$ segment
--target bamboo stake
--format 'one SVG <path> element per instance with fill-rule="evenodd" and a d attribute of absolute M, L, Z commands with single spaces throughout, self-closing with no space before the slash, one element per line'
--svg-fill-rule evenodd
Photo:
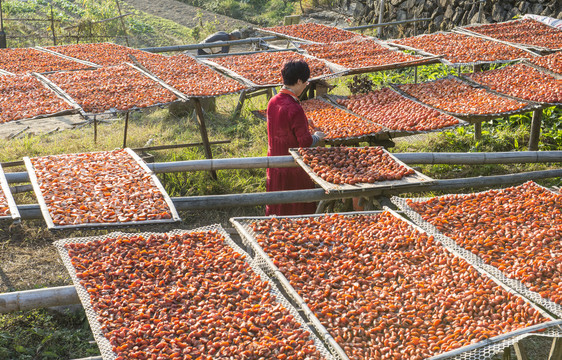
<path fill-rule="evenodd" d="M 0 294 L 0 313 L 5 313 L 49 307 L 70 305 L 79 304 L 80 302 L 74 286 L 62 286 L 64 287 L 59 287 L 13 292 Z"/>
<path fill-rule="evenodd" d="M 530 133 L 530 137 L 528 147 L 530 151 L 538 151 L 538 146 L 540 134 L 542 118 L 542 109 L 537 110 L 533 111 L 532 121 Z"/>
<path fill-rule="evenodd" d="M 538 152 L 528 151 L 520 152 L 480 153 L 393 153 L 394 157 L 407 164 L 445 164 L 468 165 L 491 164 L 534 163 L 555 163 L 562 162 L 562 151 L 542 151 Z M 152 163 L 146 165 L 156 173 L 168 173 L 192 171 L 203 171 L 235 169 L 277 168 L 282 167 L 298 167 L 291 156 L 274 156 L 270 157 L 261 157 L 218 159 L 182 161 L 163 163 Z M 29 182 L 29 176 L 24 172 L 5 173 L 8 183 L 22 183 Z M 23 162 L 2 163 L 3 167 L 23 165 Z M 143 150 L 143 147 L 136 150 Z"/>
<path fill-rule="evenodd" d="M 119 0 L 115 0 L 118 9 L 119 17 L 119 18 L 121 22 L 125 36 L 125 39 L 127 47 L 129 47 L 129 45 L 127 29 L 124 22 L 119 3 Z"/>
<path fill-rule="evenodd" d="M 127 111 L 126 114 L 126 116 L 124 128 L 123 148 L 126 148 L 127 136 L 128 127 L 129 119 L 129 111 Z"/>
<path fill-rule="evenodd" d="M 196 118 L 199 128 L 203 144 L 204 144 L 204 148 L 207 159 L 212 159 L 212 152 L 210 146 L 204 117 L 200 101 L 197 97 L 193 99 L 196 114 Z M 211 177 L 215 180 L 218 178 L 215 170 L 211 170 Z"/>

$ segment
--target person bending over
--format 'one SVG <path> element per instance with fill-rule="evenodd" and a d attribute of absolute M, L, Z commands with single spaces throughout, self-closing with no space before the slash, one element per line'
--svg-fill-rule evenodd
<path fill-rule="evenodd" d="M 242 38 L 241 31 L 236 30 L 230 33 L 222 31 L 217 32 L 209 36 L 203 40 L 200 44 L 207 44 L 215 42 L 226 41 L 238 40 Z M 209 48 L 210 53 L 202 49 L 198 49 L 198 55 L 206 55 L 218 53 L 229 53 L 230 46 L 226 45 L 221 47 L 220 51 L 216 51 L 217 48 Z"/>

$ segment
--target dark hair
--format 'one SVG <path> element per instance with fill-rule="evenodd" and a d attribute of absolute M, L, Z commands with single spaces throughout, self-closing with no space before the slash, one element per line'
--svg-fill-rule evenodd
<path fill-rule="evenodd" d="M 281 72 L 283 79 L 283 84 L 288 86 L 295 85 L 299 79 L 304 82 L 308 80 L 310 76 L 310 69 L 308 65 L 305 61 L 301 60 L 290 60 L 284 64 Z"/>

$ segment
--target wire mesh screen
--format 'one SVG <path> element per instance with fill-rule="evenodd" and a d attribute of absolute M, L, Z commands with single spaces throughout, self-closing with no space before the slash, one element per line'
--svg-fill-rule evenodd
<path fill-rule="evenodd" d="M 230 220 L 240 233 L 246 246 L 252 249 L 256 262 L 262 266 L 267 274 L 278 279 L 282 285 L 292 297 L 293 305 L 301 306 L 311 322 L 316 326 L 319 333 L 325 335 L 327 343 L 332 343 L 334 348 L 341 347 L 338 340 L 336 344 L 334 338 L 318 320 L 305 301 L 293 287 L 288 279 L 292 279 L 296 274 L 288 270 L 281 271 L 279 266 L 291 267 L 277 257 L 271 258 L 258 241 L 257 235 L 253 227 L 254 222 L 258 228 L 263 225 L 262 220 L 280 221 L 287 219 L 299 224 L 306 224 L 307 219 L 311 219 L 311 226 L 318 226 L 324 216 L 328 217 L 336 214 L 323 215 L 276 217 L 270 218 L 264 217 L 234 218 Z M 488 359 L 524 337 L 534 334 L 535 330 L 546 336 L 559 337 L 561 333 L 559 326 L 562 322 L 558 320 L 552 320 L 552 317 L 538 307 L 532 306 L 546 319 L 550 319 L 545 322 L 505 333 L 450 351 L 445 352 L 432 358 L 439 359 Z M 293 237 L 299 235 L 279 228 L 274 236 L 282 238 L 284 242 Z M 475 269 L 486 278 L 491 278 L 496 284 L 509 293 L 517 295 L 514 291 L 497 281 L 486 272 L 476 268 Z M 380 212 L 361 212 L 363 213 L 339 214 L 345 216 L 356 217 L 361 215 L 376 214 Z M 366 233 L 358 228 L 354 228 L 351 232 L 362 233 L 364 237 Z M 417 230 L 426 233 L 420 228 L 407 222 Z M 341 264 L 340 260 L 334 259 L 330 263 Z M 324 232 L 316 232 L 321 240 Z M 315 283 L 316 279 L 312 277 L 308 282 Z M 355 249 L 356 254 L 361 254 L 361 249 Z M 322 249 L 318 249 L 316 253 L 322 253 Z M 333 233 L 340 233 L 335 228 Z M 295 252 L 300 253 L 298 246 Z M 392 264 L 385 264 L 383 266 L 391 266 Z M 326 267 L 320 267 L 328 272 Z M 542 330 L 550 329 L 548 333 Z M 331 252 L 341 251 L 332 249 Z M 323 284 L 319 287 L 323 290 Z"/>
<path fill-rule="evenodd" d="M 77 274 L 75 266 L 66 247 L 70 244 L 85 244 L 89 242 L 120 238 L 140 238 L 148 239 L 152 236 L 156 237 L 191 234 L 203 232 L 212 232 L 222 236 L 225 245 L 236 253 L 241 255 L 251 272 L 258 276 L 261 282 L 268 283 L 269 292 L 273 297 L 275 302 L 284 307 L 304 332 L 309 334 L 308 339 L 313 342 L 315 348 L 321 358 L 329 360 L 335 360 L 325 346 L 308 326 L 295 308 L 283 297 L 281 293 L 262 270 L 253 262 L 241 248 L 236 245 L 220 225 L 212 225 L 188 231 L 176 230 L 166 233 L 151 233 L 129 234 L 117 232 L 102 236 L 66 239 L 57 241 L 54 244 L 60 254 L 64 264 L 68 270 L 74 283 L 81 301 L 85 309 L 91 328 L 104 360 L 117 359 L 117 354 L 113 351 L 114 347 L 119 348 L 120 344 L 111 344 L 104 334 L 104 328 L 99 319 L 99 311 L 94 310 L 95 305 L 92 301 L 88 290 L 83 285 Z M 244 284 L 248 281 L 245 277 L 240 284 L 242 289 L 247 292 L 253 292 L 252 288 L 245 289 Z M 248 312 L 244 317 L 257 312 L 247 308 Z M 208 253 L 204 256 L 212 257 L 216 255 Z M 221 339 L 221 346 L 228 346 L 223 344 L 225 339 Z M 197 300 L 190 300 L 190 303 L 196 304 Z M 192 311 L 189 306 L 183 311 Z M 114 271 L 112 266 L 106 271 Z M 156 322 L 151 324 L 148 329 L 153 327 Z M 167 310 L 155 309 L 155 312 Z M 133 302 L 126 305 L 133 306 Z M 256 322 L 260 320 L 258 314 Z M 317 357 L 310 355 L 311 359 Z M 158 253 L 161 257 L 165 255 Z M 205 285 L 203 280 L 201 286 Z M 237 355 L 244 358 L 242 354 Z M 176 287 L 174 291 L 179 291 Z M 207 301 L 203 297 L 202 301 Z M 172 303 L 170 307 L 175 307 Z M 201 317 L 201 321 L 206 320 Z"/>

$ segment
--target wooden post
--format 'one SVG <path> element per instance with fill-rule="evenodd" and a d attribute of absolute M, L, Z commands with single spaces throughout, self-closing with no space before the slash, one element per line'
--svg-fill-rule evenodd
<path fill-rule="evenodd" d="M 510 347 L 505 347 L 503 353 L 502 360 L 511 360 L 511 354 Z"/>
<path fill-rule="evenodd" d="M 97 119 L 95 115 L 94 118 L 94 143 L 97 143 Z"/>
<path fill-rule="evenodd" d="M 562 360 L 562 340 L 559 338 L 555 338 L 553 341 L 550 353 L 548 359 L 549 360 Z"/>
<path fill-rule="evenodd" d="M 122 15 L 119 3 L 119 0 L 115 0 L 117 5 L 118 11 L 120 18 L 121 23 L 123 28 L 123 30 L 125 34 L 125 38 L 127 46 L 128 48 L 129 46 L 127 30 L 122 16 Z"/>
<path fill-rule="evenodd" d="M 474 74 L 476 72 L 480 72 L 482 69 L 482 65 L 480 64 L 476 64 L 474 65 L 473 66 L 473 70 Z"/>
<path fill-rule="evenodd" d="M 51 27 L 53 38 L 53 45 L 55 46 L 57 45 L 56 38 L 55 27 L 53 11 L 53 7 L 54 6 L 50 5 L 51 15 L 50 19 L 51 21 Z"/>
<path fill-rule="evenodd" d="M 127 138 L 128 125 L 129 119 L 129 113 L 127 110 L 126 115 L 124 130 L 123 147 L 124 148 L 126 148 Z"/>
<path fill-rule="evenodd" d="M 539 141 L 541 124 L 542 120 L 542 109 L 538 109 L 533 112 L 532 123 L 531 125 L 530 136 L 528 147 L 530 151 L 538 151 L 538 145 Z"/>
<path fill-rule="evenodd" d="M 516 353 L 517 360 L 529 360 L 526 350 L 520 342 L 518 342 L 513 345 L 515 350 L 515 355 Z"/>
<path fill-rule="evenodd" d="M 474 123 L 475 135 L 475 140 L 480 141 L 482 137 L 482 122 L 480 121 L 478 121 Z"/>
<path fill-rule="evenodd" d="M 205 153 L 207 159 L 212 159 L 212 154 L 210 146 L 204 117 L 203 112 L 199 98 L 193 98 L 194 106 L 196 114 L 196 117 L 201 135 L 202 141 L 204 145 L 204 149 Z M 216 180 L 217 176 L 216 171 L 212 170 L 210 172 L 213 179 Z"/>
<path fill-rule="evenodd" d="M 246 98 L 246 90 L 243 90 L 240 95 L 238 101 L 237 105 L 234 112 L 234 117 L 239 116 L 241 112 L 242 108 Z"/>

